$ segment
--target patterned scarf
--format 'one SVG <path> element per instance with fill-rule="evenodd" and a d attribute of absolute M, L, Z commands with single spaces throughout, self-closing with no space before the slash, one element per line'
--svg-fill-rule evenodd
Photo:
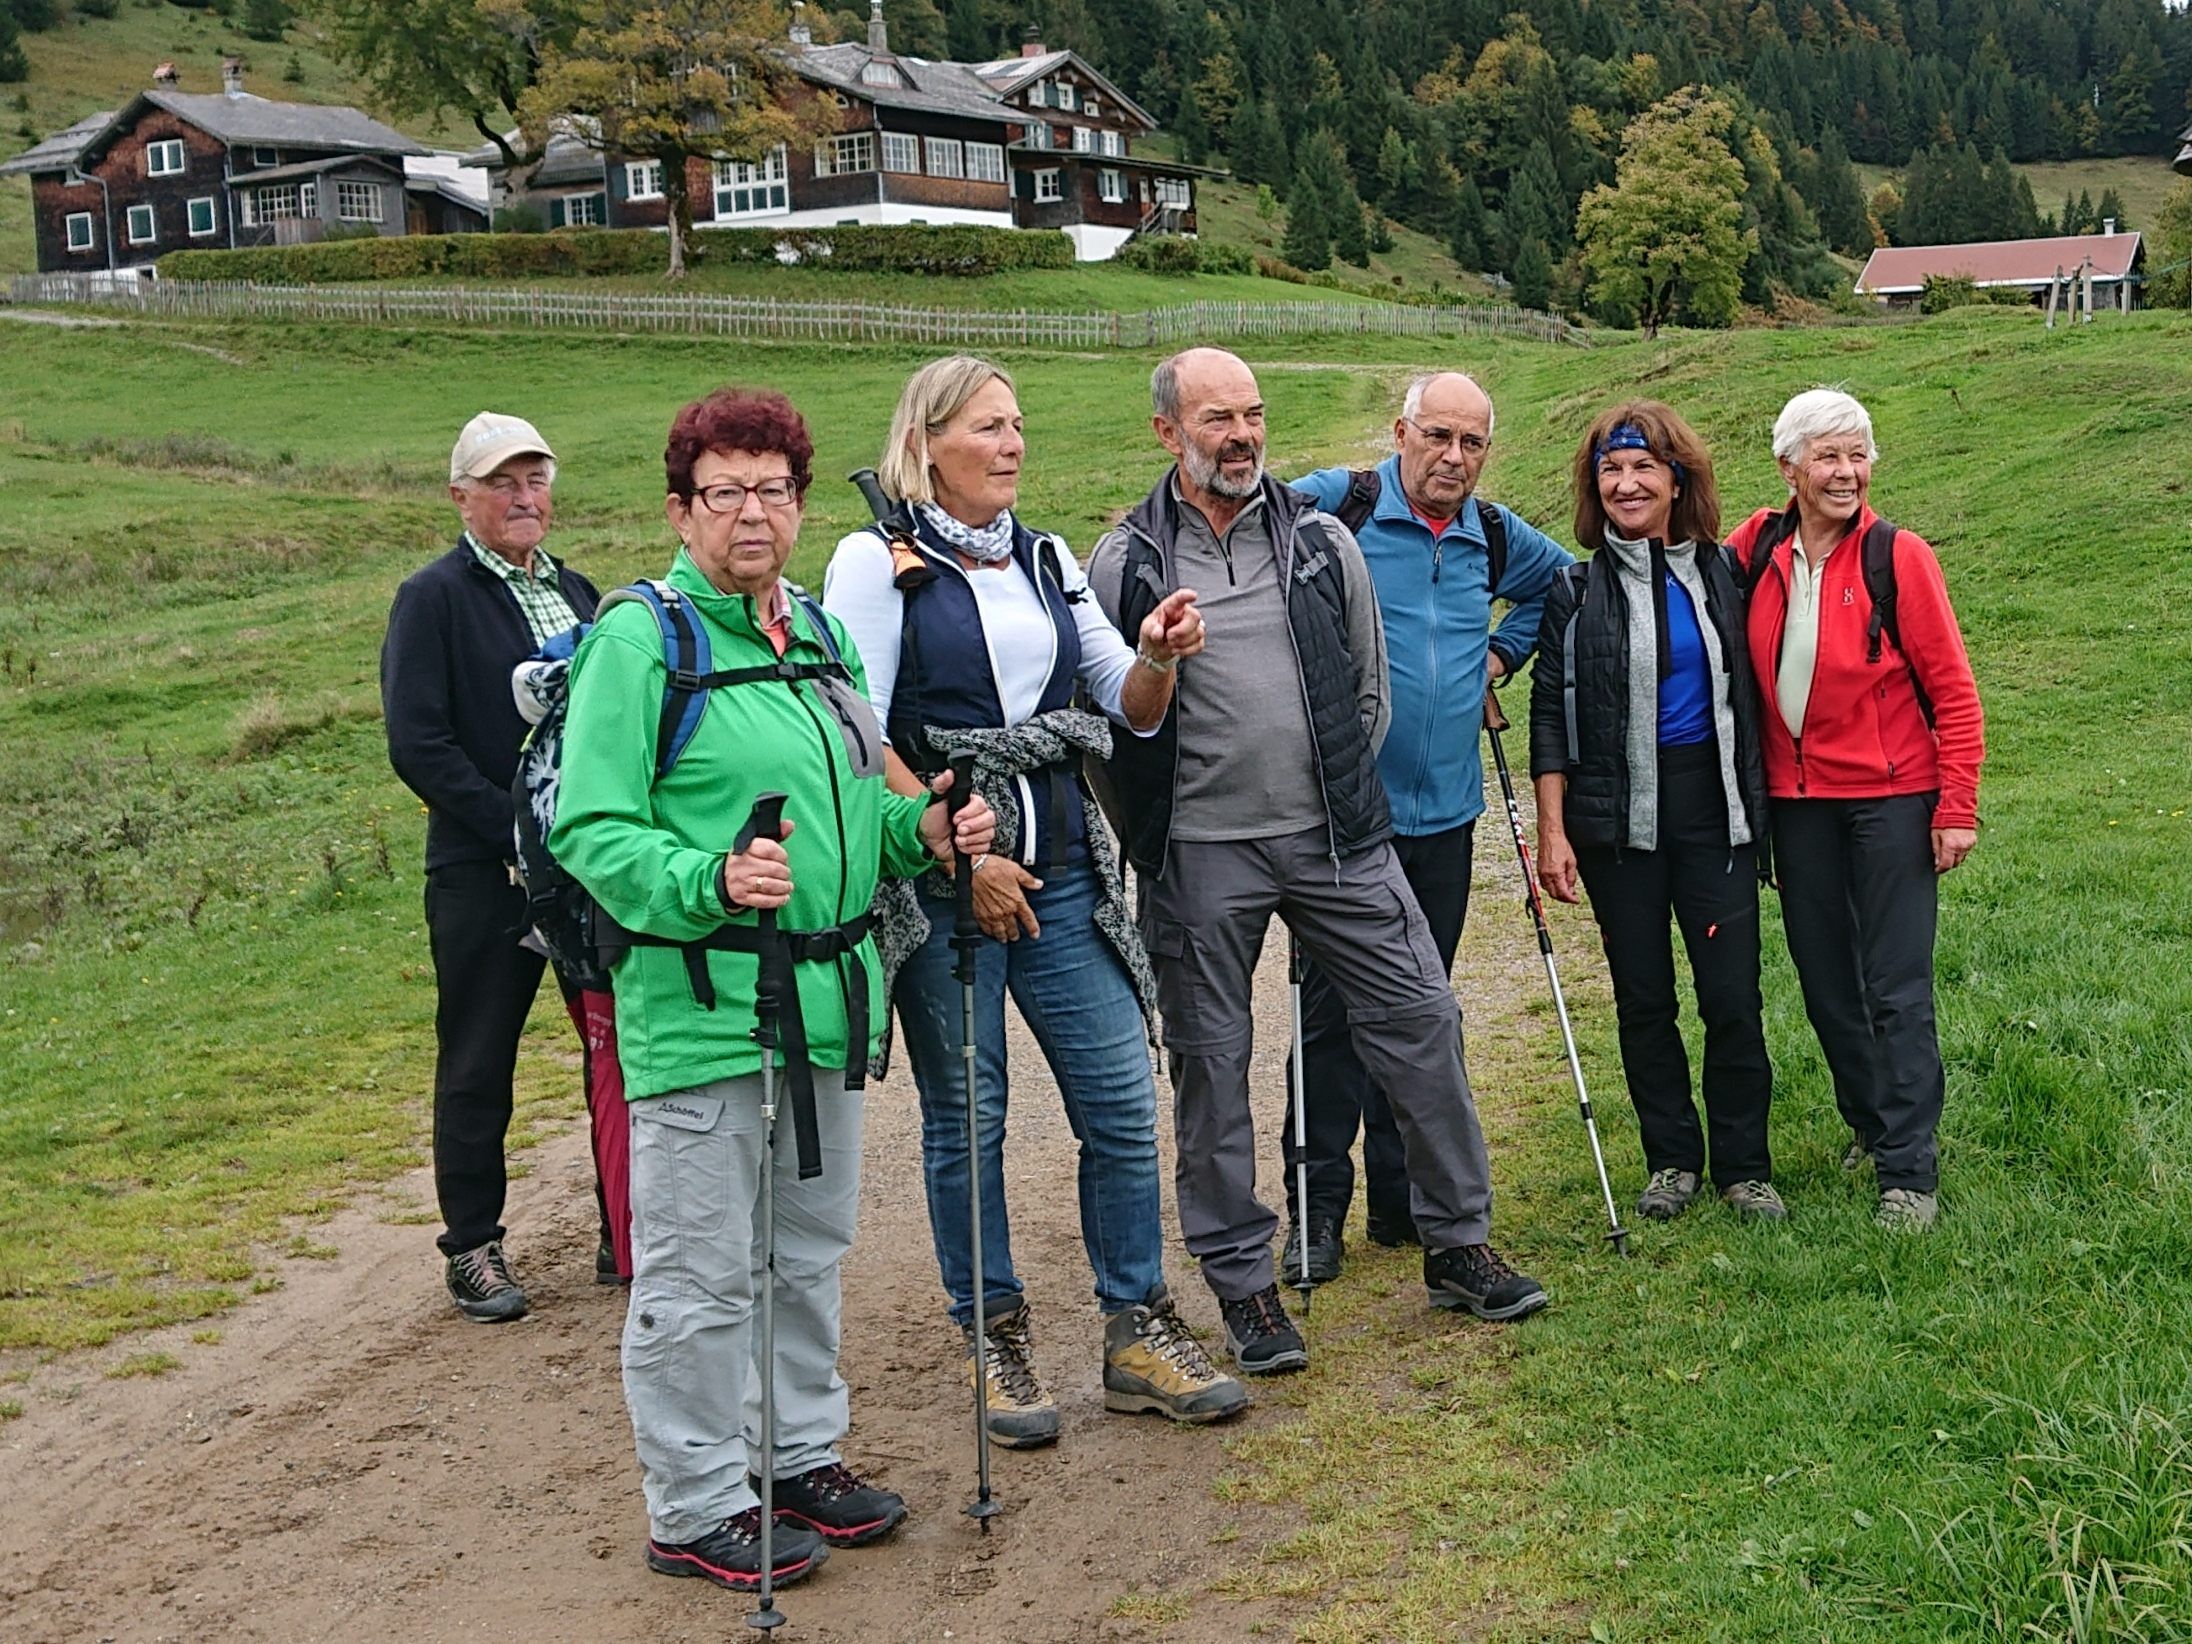
<path fill-rule="evenodd" d="M 1001 511 L 988 526 L 969 526 L 932 503 L 924 502 L 918 505 L 922 519 L 951 547 L 984 565 L 996 565 L 1010 557 L 1014 539 L 1014 519 L 1010 509 Z"/>

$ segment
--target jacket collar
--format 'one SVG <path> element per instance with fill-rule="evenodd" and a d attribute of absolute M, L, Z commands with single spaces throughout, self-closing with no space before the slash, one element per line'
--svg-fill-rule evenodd
<path fill-rule="evenodd" d="M 1178 533 L 1180 502 L 1175 492 L 1179 469 L 1176 463 L 1166 470 L 1154 489 L 1127 515 L 1126 526 L 1168 552 Z M 1291 538 L 1301 516 L 1312 509 L 1311 502 L 1274 478 L 1267 470 L 1261 482 L 1260 489 L 1273 542 L 1283 544 Z"/>
<path fill-rule="evenodd" d="M 678 550 L 667 579 L 670 585 L 686 596 L 709 620 L 741 639 L 774 651 L 762 629 L 755 596 L 741 593 L 727 594 L 716 588 L 682 545 Z M 789 610 L 792 639 L 813 639 L 799 601 L 791 598 L 790 585 L 780 577 L 775 589 L 780 611 Z"/>

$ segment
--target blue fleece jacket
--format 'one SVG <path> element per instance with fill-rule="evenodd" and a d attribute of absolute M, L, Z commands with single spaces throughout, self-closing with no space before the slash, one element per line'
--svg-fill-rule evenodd
<path fill-rule="evenodd" d="M 1373 515 L 1356 534 L 1380 602 L 1389 660 L 1392 720 L 1379 760 L 1397 833 L 1414 837 L 1453 830 L 1475 819 L 1485 809 L 1480 735 L 1489 646 L 1498 650 L 1510 674 L 1526 663 L 1535 646 L 1543 603 L 1554 576 L 1575 558 L 1550 538 L 1504 508 L 1509 555 L 1500 587 L 1488 588 L 1489 564 L 1477 501 L 1473 496 L 1437 539 L 1409 507 L 1401 484 L 1397 453 L 1377 466 L 1382 488 Z M 1332 467 L 1293 481 L 1291 486 L 1327 512 L 1336 512 L 1349 487 L 1349 469 Z M 1513 604 L 1495 631 L 1490 620 L 1494 595 Z"/>

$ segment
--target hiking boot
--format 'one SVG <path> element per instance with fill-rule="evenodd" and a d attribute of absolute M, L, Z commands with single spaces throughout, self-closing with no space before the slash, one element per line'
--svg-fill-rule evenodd
<path fill-rule="evenodd" d="M 1840 1163 L 1842 1171 L 1847 1174 L 1855 1174 L 1873 1162 L 1871 1146 L 1859 1135 L 1853 1131 Z"/>
<path fill-rule="evenodd" d="M 832 1547 L 853 1547 L 875 1542 L 891 1532 L 906 1516 L 905 1502 L 899 1494 L 873 1486 L 840 1462 L 832 1462 L 774 1482 L 774 1504 L 780 1526 L 787 1520 L 814 1532 Z M 751 1480 L 758 1493 L 760 1480 Z"/>
<path fill-rule="evenodd" d="M 1653 1171 L 1637 1203 L 1638 1214 L 1650 1220 L 1671 1220 L 1683 1213 L 1698 1193 L 1701 1178 L 1697 1172 L 1674 1168 Z"/>
<path fill-rule="evenodd" d="M 1371 1242 L 1384 1248 L 1397 1248 L 1405 1246 L 1422 1246 L 1423 1240 L 1410 1212 L 1404 1211 L 1390 1213 L 1373 1208 L 1366 1215 L 1366 1235 Z"/>
<path fill-rule="evenodd" d="M 1221 1301 L 1221 1312 L 1225 1325 L 1227 1350 L 1244 1374 L 1262 1376 L 1306 1369 L 1308 1360 L 1304 1341 L 1284 1309 L 1275 1283 L 1244 1299 Z"/>
<path fill-rule="evenodd" d="M 1883 1191 L 1875 1216 L 1876 1223 L 1881 1227 L 1895 1230 L 1924 1231 L 1932 1226 L 1938 1214 L 1938 1202 L 1936 1193 L 1909 1189 L 1891 1188 Z"/>
<path fill-rule="evenodd" d="M 1033 1366 L 1029 1311 L 1024 1301 L 1010 1311 L 988 1318 L 986 1332 L 986 1426 L 992 1441 L 1008 1448 L 1030 1448 L 1054 1442 L 1059 1434 L 1059 1415 L 1054 1399 L 1040 1381 Z M 972 1389 L 975 1363 L 972 1326 L 964 1327 L 968 1384 Z"/>
<path fill-rule="evenodd" d="M 1737 1182 L 1721 1189 L 1721 1200 L 1745 1220 L 1784 1220 L 1787 1215 L 1786 1206 L 1772 1185 L 1768 1181 L 1752 1179 Z"/>
<path fill-rule="evenodd" d="M 689 1543 L 665 1544 L 649 1538 L 644 1556 L 649 1569 L 668 1576 L 703 1578 L 736 1592 L 758 1591 L 761 1571 L 760 1512 L 758 1505 L 730 1517 L 715 1530 Z M 772 1577 L 774 1586 L 787 1586 L 804 1578 L 827 1559 L 828 1550 L 820 1535 L 799 1525 L 779 1522 L 772 1531 Z"/>
<path fill-rule="evenodd" d="M 618 1272 L 613 1241 L 604 1236 L 598 1244 L 594 1273 L 595 1284 L 602 1286 L 630 1285 L 630 1278 Z"/>
<path fill-rule="evenodd" d="M 1307 1219 L 1308 1241 L 1308 1283 L 1313 1286 L 1333 1282 L 1341 1273 L 1344 1246 L 1337 1220 L 1312 1213 Z M 1290 1227 L 1279 1264 L 1280 1277 L 1288 1284 L 1300 1285 L 1302 1271 L 1301 1224 L 1297 1222 Z"/>
<path fill-rule="evenodd" d="M 1424 1274 L 1432 1306 L 1447 1310 L 1467 1310 L 1486 1321 L 1503 1322 L 1522 1318 L 1548 1305 L 1549 1297 L 1538 1282 L 1513 1270 L 1488 1243 L 1425 1251 Z"/>
<path fill-rule="evenodd" d="M 1251 1400 L 1245 1386 L 1216 1368 L 1201 1344 L 1181 1320 L 1167 1290 L 1161 1287 L 1146 1303 L 1106 1316 L 1103 1376 L 1105 1409 L 1122 1413 L 1155 1412 L 1184 1423 L 1199 1424 L 1223 1420 L 1245 1409 Z"/>
<path fill-rule="evenodd" d="M 447 1287 L 459 1311 L 469 1319 L 480 1322 L 505 1322 L 523 1317 L 529 1308 L 528 1297 L 512 1276 L 506 1256 L 499 1240 L 492 1240 L 483 1245 L 447 1258 L 445 1275 Z"/>

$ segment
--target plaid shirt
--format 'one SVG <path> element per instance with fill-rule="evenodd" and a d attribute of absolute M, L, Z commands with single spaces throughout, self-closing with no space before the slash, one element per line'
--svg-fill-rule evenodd
<path fill-rule="evenodd" d="M 532 633 L 536 646 L 579 625 L 579 618 L 561 590 L 558 565 L 543 547 L 535 550 L 530 574 L 482 545 L 466 531 L 464 540 L 480 563 L 495 573 L 509 588 Z"/>

